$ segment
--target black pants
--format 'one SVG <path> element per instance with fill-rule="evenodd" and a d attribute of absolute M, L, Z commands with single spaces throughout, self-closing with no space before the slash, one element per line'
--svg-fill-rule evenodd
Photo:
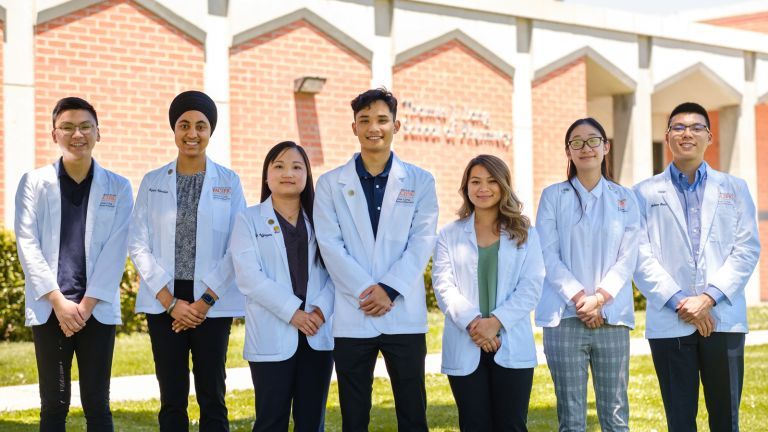
<path fill-rule="evenodd" d="M 40 431 L 65 431 L 71 395 L 71 368 L 73 355 L 77 355 L 81 400 L 88 431 L 114 431 L 113 422 L 109 404 L 109 393 L 112 359 L 115 340 L 115 326 L 102 324 L 92 316 L 82 330 L 67 339 L 59 326 L 59 322 L 53 311 L 46 323 L 32 327 L 39 380 L 39 388 L 41 400 L 40 421 Z"/>
<path fill-rule="evenodd" d="M 273 362 L 249 362 L 254 388 L 256 417 L 253 432 L 288 431 L 292 404 L 293 408 L 294 431 L 300 432 L 323 431 L 327 398 L 333 367 L 333 360 L 331 351 L 316 351 L 310 347 L 304 334 L 299 331 L 299 340 L 296 353 L 288 360 Z"/>
<path fill-rule="evenodd" d="M 389 335 L 383 334 L 373 338 L 335 338 L 334 357 L 338 381 L 340 405 L 342 417 L 342 430 L 346 432 L 355 432 L 368 431 L 370 416 L 373 373 L 378 353 L 383 355 L 392 387 L 395 403 L 398 431 L 427 431 L 426 407 L 427 403 L 424 372 L 424 364 L 426 353 L 426 339 L 424 334 L 407 334 Z"/>
<path fill-rule="evenodd" d="M 481 352 L 481 357 L 477 369 L 467 376 L 447 376 L 458 408 L 460 429 L 462 432 L 527 431 L 527 415 L 534 374 L 534 368 L 516 369 L 506 368 L 499 365 L 493 360 L 495 353 Z"/>
<path fill-rule="evenodd" d="M 712 432 L 739 431 L 738 419 L 744 372 L 744 348 L 745 334 L 713 332 L 707 339 L 696 332 L 689 336 L 677 338 L 650 339 L 649 342 L 664 404 L 669 432 L 685 432 L 697 430 L 696 419 L 698 408 L 699 386 L 699 378 L 704 390 L 705 401 L 709 417 L 709 427 Z"/>
<path fill-rule="evenodd" d="M 189 390 L 189 355 L 191 350 L 197 401 L 200 407 L 200 431 L 229 431 L 228 412 L 225 403 L 226 356 L 231 326 L 233 318 L 206 318 L 200 326 L 176 334 L 171 327 L 173 320 L 167 313 L 161 314 L 147 314 L 147 319 L 155 366 L 156 375 L 159 383 L 161 398 L 161 407 L 158 418 L 161 431 L 176 432 L 189 430 L 189 420 L 187 411 Z"/>

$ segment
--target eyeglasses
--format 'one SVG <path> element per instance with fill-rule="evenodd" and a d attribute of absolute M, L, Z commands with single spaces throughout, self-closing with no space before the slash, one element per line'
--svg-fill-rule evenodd
<path fill-rule="evenodd" d="M 89 123 L 84 123 L 79 125 L 75 125 L 70 123 L 65 123 L 55 128 L 61 131 L 66 136 L 72 136 L 78 129 L 82 135 L 87 135 L 91 134 L 94 130 L 95 126 Z"/>
<path fill-rule="evenodd" d="M 586 140 L 580 139 L 575 139 L 568 142 L 568 146 L 573 150 L 581 150 L 585 145 L 585 144 L 591 148 L 596 148 L 602 144 L 605 140 L 601 137 L 592 137 Z"/>
<path fill-rule="evenodd" d="M 709 132 L 708 128 L 705 124 L 697 123 L 687 125 L 680 123 L 676 123 L 669 126 L 668 131 L 675 135 L 679 135 L 684 133 L 688 128 L 692 134 L 700 135 Z"/>

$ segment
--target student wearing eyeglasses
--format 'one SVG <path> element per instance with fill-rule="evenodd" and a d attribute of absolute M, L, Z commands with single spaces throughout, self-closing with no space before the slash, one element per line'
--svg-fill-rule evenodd
<path fill-rule="evenodd" d="M 109 390 L 116 326 L 121 323 L 120 304 L 120 285 L 127 253 L 127 237 L 133 198 L 129 181 L 99 165 L 92 157 L 92 150 L 100 139 L 97 115 L 92 105 L 81 98 L 68 97 L 58 101 L 52 112 L 53 129 L 51 133 L 52 140 L 59 146 L 62 156 L 58 161 L 25 174 L 20 181 L 15 200 L 15 231 L 20 261 L 25 274 L 25 307 L 26 325 L 32 327 L 41 402 L 40 431 L 58 431 L 65 430 L 71 395 L 71 368 L 73 356 L 77 356 L 81 400 L 88 431 L 114 431 L 109 402 Z"/>
<path fill-rule="evenodd" d="M 537 214 L 537 229 L 540 235 L 546 273 L 542 296 L 535 313 L 535 323 L 544 328 L 543 338 L 544 350 L 555 388 L 559 431 L 586 431 L 588 374 L 591 368 L 596 399 L 598 419 L 603 431 L 628 431 L 629 415 L 627 388 L 629 373 L 629 332 L 634 326 L 632 275 L 637 261 L 637 238 L 639 231 L 639 215 L 632 191 L 616 183 L 611 179 L 606 158 L 611 147 L 603 127 L 593 117 L 575 120 L 565 133 L 565 153 L 568 160 L 567 180 L 547 187 L 542 193 Z"/>
<path fill-rule="evenodd" d="M 635 283 L 647 300 L 646 336 L 649 342 L 666 414 L 668 431 L 696 431 L 699 388 L 702 384 L 711 431 L 737 431 L 744 370 L 744 339 L 748 330 L 744 289 L 758 261 L 760 252 L 755 206 L 744 180 L 712 169 L 704 160 L 704 155 L 712 140 L 708 112 L 700 105 L 688 102 L 676 107 L 670 114 L 665 139 L 674 159 L 664 172 L 642 182 L 634 187 L 640 209 L 642 225 Z"/>

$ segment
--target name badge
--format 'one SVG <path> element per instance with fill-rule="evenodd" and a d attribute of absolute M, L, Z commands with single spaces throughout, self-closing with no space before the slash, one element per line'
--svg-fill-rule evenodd
<path fill-rule="evenodd" d="M 227 187 L 215 186 L 213 188 L 213 197 L 214 199 L 223 200 L 230 200 L 231 198 L 231 187 Z"/>
<path fill-rule="evenodd" d="M 414 190 L 405 189 L 401 189 L 396 200 L 396 203 L 401 204 L 414 204 L 415 192 Z"/>
<path fill-rule="evenodd" d="M 116 194 L 106 194 L 106 193 L 102 195 L 101 200 L 99 206 L 102 207 L 106 207 L 113 208 L 116 206 L 117 196 Z"/>

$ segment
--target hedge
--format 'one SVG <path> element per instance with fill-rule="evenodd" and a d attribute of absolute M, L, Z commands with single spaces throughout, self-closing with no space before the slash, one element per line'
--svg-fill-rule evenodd
<path fill-rule="evenodd" d="M 15 341 L 30 341 L 32 337 L 30 328 L 24 326 L 25 316 L 24 299 L 25 295 L 24 284 L 24 276 L 17 252 L 14 233 L 10 230 L 0 229 L 0 294 L 0 340 Z M 117 333 L 127 333 L 146 330 L 146 321 L 143 314 L 135 314 L 133 310 L 139 283 L 138 274 L 130 261 L 126 260 L 125 270 L 120 285 L 121 291 L 121 309 L 123 325 L 117 327 Z"/>
<path fill-rule="evenodd" d="M 11 230 L 0 229 L 0 340 L 15 341 L 31 340 L 31 330 L 24 326 L 24 275 L 18 258 L 14 234 Z M 130 333 L 138 331 L 146 331 L 146 321 L 144 315 L 134 313 L 134 307 L 139 285 L 139 276 L 130 260 L 126 260 L 125 270 L 120 284 L 121 302 L 121 309 L 123 325 L 117 327 L 117 333 Z M 426 290 L 426 302 L 429 310 L 438 310 L 437 304 L 432 286 L 431 273 L 432 263 L 431 259 L 423 274 Z M 634 288 L 635 310 L 645 310 L 645 298 Z"/>

